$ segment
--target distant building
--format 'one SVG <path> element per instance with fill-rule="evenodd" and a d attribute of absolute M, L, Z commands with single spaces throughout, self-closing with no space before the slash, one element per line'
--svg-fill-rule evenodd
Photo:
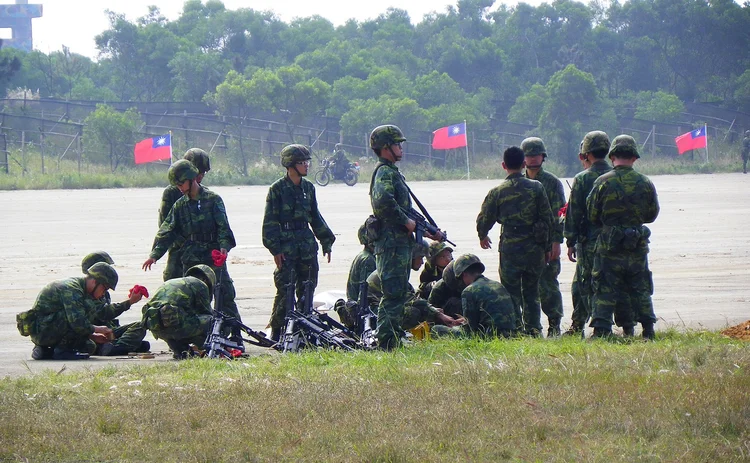
<path fill-rule="evenodd" d="M 0 4 L 0 29 L 11 29 L 13 37 L 4 39 L 1 45 L 16 48 L 29 52 L 33 50 L 32 19 L 42 17 L 42 4 L 28 4 L 28 0 L 16 0 L 15 4 Z"/>

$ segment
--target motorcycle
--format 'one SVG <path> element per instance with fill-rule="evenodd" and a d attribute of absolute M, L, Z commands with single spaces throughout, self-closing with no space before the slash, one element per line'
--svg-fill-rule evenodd
<path fill-rule="evenodd" d="M 338 180 L 343 180 L 346 185 L 351 186 L 355 185 L 357 182 L 359 177 L 360 167 L 358 162 L 350 163 L 342 175 L 334 176 L 331 162 L 327 159 L 322 159 L 320 162 L 320 169 L 315 174 L 314 179 L 317 184 L 324 187 L 330 183 L 331 179 Z"/>

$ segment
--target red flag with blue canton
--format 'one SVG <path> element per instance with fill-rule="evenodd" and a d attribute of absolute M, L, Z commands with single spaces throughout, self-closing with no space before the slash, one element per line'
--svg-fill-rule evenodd
<path fill-rule="evenodd" d="M 675 141 L 680 155 L 688 151 L 701 148 L 707 148 L 707 141 L 706 126 L 700 128 L 676 137 Z"/>
<path fill-rule="evenodd" d="M 171 135 L 167 134 L 146 139 L 139 142 L 135 145 L 134 154 L 135 164 L 139 164 L 162 160 L 169 160 L 172 154 L 171 145 Z"/>
<path fill-rule="evenodd" d="M 441 128 L 433 132 L 432 149 L 442 149 L 440 150 L 458 148 L 467 146 L 466 123 L 462 121 L 462 123 Z"/>

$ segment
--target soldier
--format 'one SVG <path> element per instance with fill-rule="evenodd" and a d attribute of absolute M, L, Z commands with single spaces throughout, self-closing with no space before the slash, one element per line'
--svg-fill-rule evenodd
<path fill-rule="evenodd" d="M 163 273 L 163 282 L 170 279 L 182 277 L 184 269 L 181 260 L 181 250 L 182 242 L 178 240 L 168 249 L 167 261 Z M 204 176 L 211 169 L 209 156 L 201 148 L 191 148 L 184 154 L 183 158 L 189 161 L 198 169 L 199 174 L 194 181 L 201 183 Z M 158 224 L 160 227 L 166 218 L 175 202 L 184 195 L 175 185 L 170 185 L 163 191 L 161 203 L 159 210 Z"/>
<path fill-rule="evenodd" d="M 183 242 L 181 249 L 182 272 L 198 264 L 210 265 L 215 274 L 223 274 L 220 294 L 221 306 L 217 308 L 227 315 L 241 319 L 235 301 L 235 290 L 233 282 L 228 273 L 226 262 L 220 267 L 213 266 L 212 251 L 219 250 L 223 256 L 236 246 L 235 238 L 229 224 L 223 200 L 219 195 L 201 186 L 196 179 L 200 175 L 198 170 L 189 160 L 178 160 L 171 166 L 168 173 L 171 184 L 179 189 L 184 194 L 174 205 L 157 232 L 152 250 L 142 268 L 149 271 L 152 265 L 177 241 Z"/>
<path fill-rule="evenodd" d="M 401 327 L 404 310 L 404 305 L 410 296 L 407 291 L 412 250 L 414 243 L 413 233 L 416 227 L 415 221 L 407 217 L 404 211 L 411 209 L 411 198 L 404 178 L 394 164 L 403 158 L 402 144 L 406 139 L 400 129 L 394 125 L 383 125 L 375 128 L 370 135 L 370 147 L 379 158 L 373 173 L 370 185 L 371 204 L 376 222 L 370 225 L 374 232 L 376 228 L 378 237 L 374 241 L 377 271 L 382 282 L 383 295 L 378 308 L 378 326 L 377 333 L 380 349 L 390 350 L 398 347 L 405 330 Z M 425 233 L 428 238 L 441 240 L 443 236 L 435 236 Z"/>
<path fill-rule="evenodd" d="M 357 326 L 360 308 L 357 304 L 359 297 L 360 287 L 362 283 L 366 282 L 367 278 L 376 268 L 372 244 L 368 237 L 365 223 L 358 230 L 358 238 L 360 242 L 364 247 L 362 251 L 355 257 L 351 264 L 348 276 L 346 293 L 347 297 L 347 301 L 341 300 L 337 301 L 334 309 L 339 316 L 343 324 L 352 330 Z"/>
<path fill-rule="evenodd" d="M 612 144 L 608 154 L 615 169 L 598 177 L 587 200 L 588 217 L 592 225 L 602 229 L 597 239 L 592 274 L 593 295 L 592 302 L 593 319 L 591 323 L 595 337 L 611 336 L 612 315 L 621 305 L 623 310 L 633 310 L 633 317 L 642 324 L 644 339 L 653 339 L 655 318 L 651 297 L 653 293 L 653 282 L 647 259 L 650 230 L 644 224 L 653 222 L 660 212 L 655 187 L 647 177 L 635 171 L 632 166 L 640 156 L 634 139 L 627 135 L 618 135 Z"/>
<path fill-rule="evenodd" d="M 743 163 L 743 173 L 747 175 L 747 163 L 750 158 L 750 130 L 746 130 L 745 135 L 742 141 L 741 155 Z"/>
<path fill-rule="evenodd" d="M 150 301 L 143 307 L 143 317 L 141 323 L 158 339 L 163 339 L 169 345 L 175 359 L 184 359 L 195 354 L 189 344 L 202 348 L 207 337 L 212 317 L 211 302 L 214 288 L 216 284 L 216 277 L 214 271 L 208 265 L 200 264 L 187 270 L 184 277 L 169 280 L 159 287 L 152 296 Z"/>
<path fill-rule="evenodd" d="M 548 328 L 547 337 L 560 336 L 560 323 L 563 316 L 563 304 L 558 279 L 561 269 L 560 255 L 563 238 L 563 223 L 559 220 L 554 220 L 551 232 L 551 254 L 540 278 L 539 287 L 541 309 L 548 318 Z M 556 216 L 566 203 L 564 188 L 561 181 L 553 174 L 545 171 L 542 165 L 546 159 L 547 153 L 542 139 L 534 137 L 524 139 L 520 147 L 524 152 L 526 166 L 525 177 L 539 181 L 544 187 L 552 212 Z"/>
<path fill-rule="evenodd" d="M 430 244 L 429 248 L 428 259 L 423 270 L 420 274 L 419 296 L 424 299 L 429 299 L 430 294 L 435 284 L 442 279 L 443 272 L 446 267 L 453 259 L 452 253 L 453 249 L 446 242 L 435 241 Z"/>
<path fill-rule="evenodd" d="M 107 326 L 113 330 L 113 340 L 102 344 L 98 344 L 94 355 L 111 356 L 124 355 L 130 352 L 149 352 L 150 344 L 142 339 L 146 334 L 138 322 L 121 326 L 117 317 L 141 300 L 143 295 L 137 292 L 132 292 L 127 300 L 112 304 L 109 292 L 105 292 L 102 298 L 97 300 L 91 299 L 86 299 L 89 313 L 93 324 Z M 87 276 L 90 267 L 99 262 L 104 262 L 110 265 L 114 265 L 114 261 L 109 254 L 103 251 L 99 251 L 88 254 L 82 261 L 82 271 Z"/>
<path fill-rule="evenodd" d="M 611 168 L 606 159 L 610 146 L 610 141 L 606 133 L 601 131 L 593 131 L 586 134 L 581 143 L 579 156 L 587 169 L 581 172 L 575 176 L 571 189 L 564 227 L 564 235 L 566 239 L 568 260 L 576 263 L 576 270 L 574 284 L 577 283 L 580 300 L 578 305 L 574 299 L 574 309 L 571 317 L 573 322 L 565 335 L 584 334 L 584 327 L 591 315 L 590 307 L 593 290 L 591 283 L 591 273 L 596 242 L 601 229 L 590 222 L 586 208 L 586 200 L 596 179 L 603 174 L 609 172 Z"/>
<path fill-rule="evenodd" d="M 443 271 L 441 280 L 437 281 L 433 287 L 428 298 L 428 302 L 435 307 L 442 310 L 447 315 L 454 318 L 461 317 L 463 313 L 461 299 L 461 294 L 465 286 L 456 276 L 454 272 L 454 265 L 455 261 L 450 261 Z"/>
<path fill-rule="evenodd" d="M 464 328 L 466 332 L 487 336 L 511 337 L 516 334 L 518 323 L 516 319 L 516 310 L 512 299 L 508 292 L 499 282 L 491 280 L 483 275 L 485 268 L 478 257 L 472 254 L 465 254 L 457 258 L 454 265 L 455 276 L 467 287 L 463 290 L 461 297 L 463 310 L 463 316 L 467 323 Z"/>
<path fill-rule="evenodd" d="M 331 259 L 331 248 L 336 238 L 320 213 L 313 184 L 304 178 L 308 172 L 311 156 L 309 149 L 305 145 L 293 144 L 284 147 L 280 154 L 282 166 L 286 168 L 286 175 L 272 184 L 267 194 L 262 230 L 263 243 L 273 256 L 276 267 L 274 271 L 274 280 L 276 292 L 270 323 L 273 341 L 278 341 L 286 318 L 285 288 L 288 283 L 295 281 L 297 298 L 299 301 L 304 293 L 304 282 L 308 280 L 312 281 L 313 287 L 317 286 L 319 267 L 317 257 L 318 250 L 317 237 L 329 264 Z"/>
<path fill-rule="evenodd" d="M 33 343 L 32 358 L 36 360 L 48 359 L 61 360 L 77 360 L 88 359 L 90 354 L 95 351 L 95 343 L 105 343 L 112 335 L 112 330 L 106 326 L 92 324 L 88 310 L 89 300 L 99 300 L 110 289 L 115 289 L 118 282 L 118 274 L 108 263 L 100 262 L 90 267 L 86 276 L 71 278 L 50 283 L 42 289 L 30 310 L 17 315 L 17 328 L 22 336 L 30 336 Z"/>
<path fill-rule="evenodd" d="M 522 173 L 524 166 L 524 151 L 515 146 L 504 150 L 502 167 L 509 173 L 504 182 L 490 191 L 485 198 L 476 221 L 480 246 L 484 249 L 491 249 L 491 241 L 487 234 L 496 222 L 502 225 L 499 248 L 500 256 L 500 266 L 499 271 L 502 284 L 511 295 L 517 310 L 517 319 L 523 321 L 523 333 L 534 336 L 541 336 L 539 292 L 539 280 L 549 257 L 550 245 L 550 232 L 553 222 L 553 217 L 543 185 L 538 181 L 525 178 Z"/>

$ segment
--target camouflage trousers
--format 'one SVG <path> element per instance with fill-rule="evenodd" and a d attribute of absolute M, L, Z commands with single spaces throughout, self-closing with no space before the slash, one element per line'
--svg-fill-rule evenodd
<path fill-rule="evenodd" d="M 34 329 L 30 336 L 33 343 L 38 346 L 54 348 L 59 347 L 65 349 L 72 349 L 81 352 L 86 352 L 93 353 L 96 347 L 95 343 L 89 339 L 89 335 L 82 335 L 72 330 L 66 319 L 65 311 L 61 311 L 38 318 L 34 325 Z"/>
<path fill-rule="evenodd" d="M 573 298 L 573 312 L 571 316 L 572 326 L 577 329 L 583 328 L 591 316 L 590 306 L 592 293 L 591 278 L 591 270 L 593 266 L 594 245 L 578 243 L 576 246 L 576 267 L 573 282 L 571 286 L 571 290 Z"/>
<path fill-rule="evenodd" d="M 561 262 L 559 258 L 550 262 L 544 266 L 539 282 L 539 289 L 541 308 L 542 312 L 547 316 L 550 326 L 559 324 L 563 316 L 563 308 L 562 297 L 558 280 L 561 269 Z"/>
<path fill-rule="evenodd" d="M 130 352 L 134 352 L 138 349 L 146 334 L 146 330 L 141 322 L 136 322 L 129 324 L 120 326 L 116 328 L 113 328 L 114 340 L 113 345 L 118 348 L 126 349 Z"/>
<path fill-rule="evenodd" d="M 454 318 L 461 316 L 463 316 L 462 302 L 460 297 L 451 297 L 444 303 L 442 309 L 445 314 Z"/>
<path fill-rule="evenodd" d="M 611 329 L 613 322 L 613 315 L 618 326 L 632 327 L 636 322 L 652 324 L 656 322 L 651 296 L 653 292 L 652 275 L 648 267 L 647 253 L 642 251 L 633 252 L 620 251 L 616 252 L 600 252 L 595 255 L 592 271 L 592 281 L 593 295 L 591 299 L 591 306 L 593 317 L 590 326 L 596 328 Z"/>
<path fill-rule="evenodd" d="M 380 347 L 384 349 L 390 349 L 398 347 L 400 340 L 405 333 L 402 327 L 405 305 L 410 296 L 408 292 L 408 282 L 410 270 L 411 246 L 394 246 L 388 247 L 376 254 L 376 268 L 380 276 L 383 295 L 378 308 L 377 335 Z"/>
<path fill-rule="evenodd" d="M 516 308 L 516 318 L 521 324 L 518 329 L 528 334 L 541 333 L 541 309 L 539 299 L 539 281 L 545 266 L 544 257 L 544 252 L 538 245 L 524 253 L 502 253 L 499 272 L 501 282 L 510 295 Z"/>
<path fill-rule="evenodd" d="M 286 289 L 287 285 L 293 282 L 295 286 L 296 298 L 299 302 L 304 293 L 304 282 L 308 280 L 312 282 L 313 289 L 317 287 L 319 266 L 316 255 L 313 259 L 305 260 L 300 259 L 294 260 L 289 259 L 285 260 L 281 268 L 276 268 L 273 273 L 276 290 L 271 318 L 269 324 L 273 330 L 278 330 L 285 326 L 286 312 Z M 294 274 L 294 281 L 291 280 Z"/>
<path fill-rule="evenodd" d="M 189 262 L 183 261 L 182 269 L 184 274 L 191 267 L 199 264 L 203 264 L 207 265 L 215 272 L 217 284 L 220 292 L 219 296 L 221 303 L 219 309 L 225 314 L 236 318 L 241 322 L 241 318 L 235 301 L 236 293 L 233 281 L 228 273 L 226 263 L 220 267 L 214 266 L 212 261 L 208 262 L 195 261 Z"/>
<path fill-rule="evenodd" d="M 403 317 L 401 325 L 404 330 L 408 330 L 413 328 L 425 321 L 434 322 L 434 318 L 431 311 L 428 308 L 429 304 L 426 300 L 419 298 L 413 298 L 404 305 Z M 356 331 L 359 321 L 360 313 L 356 301 L 346 301 L 340 300 L 336 302 L 334 309 L 337 313 L 342 324 L 352 331 Z M 373 307 L 373 312 L 377 313 L 378 307 Z"/>
<path fill-rule="evenodd" d="M 168 250 L 167 257 L 167 261 L 163 273 L 163 281 L 167 281 L 176 278 L 184 277 L 182 261 L 182 248 L 174 246 Z"/>

